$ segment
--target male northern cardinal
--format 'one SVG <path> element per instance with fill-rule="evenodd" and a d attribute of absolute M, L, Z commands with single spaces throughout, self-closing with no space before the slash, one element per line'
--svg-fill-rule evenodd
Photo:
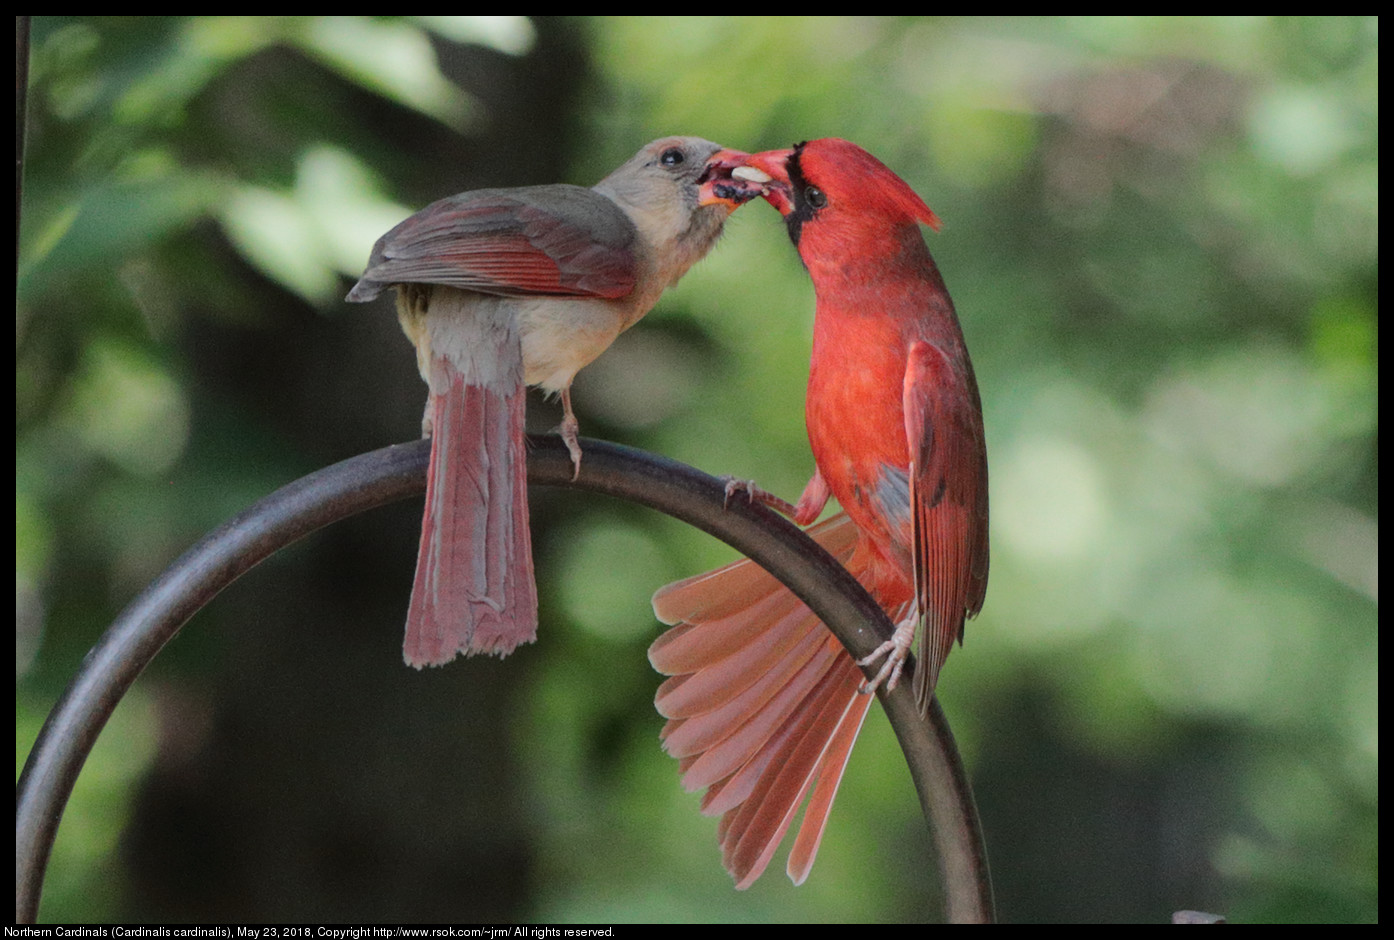
<path fill-rule="evenodd" d="M 980 398 L 952 301 L 918 227 L 940 227 L 937 217 L 902 179 L 861 148 L 844 140 L 824 139 L 754 155 L 733 175 L 767 183 L 765 197 L 781 213 L 816 290 L 816 309 L 806 419 L 817 470 L 795 507 L 759 493 L 804 526 L 817 518 L 831 494 L 845 511 L 811 528 L 809 533 L 856 576 L 898 625 L 893 639 L 858 664 L 795 596 L 749 560 L 667 586 L 652 600 L 659 619 L 675 626 L 652 645 L 649 659 L 667 678 L 656 697 L 657 709 L 669 719 L 662 736 L 690 791 L 708 786 L 701 808 L 706 815 L 724 814 L 718 829 L 725 865 L 743 889 L 762 874 L 806 794 L 813 790 L 788 863 L 788 874 L 798 885 L 810 871 L 839 781 L 871 700 L 869 693 L 882 683 L 894 688 L 918 624 L 922 635 L 914 674 L 917 702 L 924 713 L 951 645 L 983 603 L 988 571 L 987 466 Z M 887 661 L 866 686 L 859 668 L 885 653 Z"/>
<path fill-rule="evenodd" d="M 692 136 L 654 140 L 591 189 L 563 184 L 471 191 L 435 202 L 399 224 L 376 242 L 364 273 L 346 299 L 367 302 L 395 284 L 400 325 L 416 347 L 419 370 L 430 388 L 422 429 L 432 440 L 422 533 L 404 644 L 404 658 L 411 667 L 445 664 L 459 652 L 507 654 L 536 635 L 537 607 L 528 521 L 524 427 L 525 384 L 560 393 L 564 409 L 561 431 L 579 473 L 581 454 L 568 390 L 575 375 L 653 307 L 660 296 L 714 245 L 731 211 L 760 192 L 730 178 L 730 169 L 744 154 Z"/>

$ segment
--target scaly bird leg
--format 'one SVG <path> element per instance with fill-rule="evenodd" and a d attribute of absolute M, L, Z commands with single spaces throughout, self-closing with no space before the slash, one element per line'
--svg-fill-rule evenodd
<path fill-rule="evenodd" d="M 873 694 L 884 681 L 888 692 L 896 687 L 913 640 L 918 620 L 917 612 L 912 609 L 911 614 L 898 623 L 891 639 L 883 643 L 868 656 L 857 661 L 858 666 L 867 666 L 884 654 L 886 659 L 875 678 L 863 683 L 859 691 L 863 694 Z"/>
<path fill-rule="evenodd" d="M 564 414 L 559 430 L 561 436 L 569 452 L 574 466 L 573 481 L 579 476 L 581 461 L 581 451 L 578 440 L 579 432 L 579 425 L 571 406 L 569 386 L 561 391 L 561 399 L 563 404 Z"/>

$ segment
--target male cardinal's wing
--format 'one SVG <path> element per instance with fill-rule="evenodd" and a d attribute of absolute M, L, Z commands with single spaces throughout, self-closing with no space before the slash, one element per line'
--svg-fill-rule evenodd
<path fill-rule="evenodd" d="M 987 572 L 986 466 L 971 374 L 966 377 L 940 348 L 927 341 L 915 341 L 909 350 L 903 388 L 903 404 L 910 458 L 911 543 L 915 597 L 923 622 L 915 684 L 917 703 L 925 711 L 939 672 L 956 639 L 961 641 L 965 616 L 976 614 L 984 600 Z"/>
<path fill-rule="evenodd" d="M 562 295 L 616 298 L 630 294 L 638 278 L 637 231 L 625 213 L 608 197 L 581 187 L 560 184 L 512 189 L 481 189 L 436 201 L 401 223 L 376 242 L 367 269 L 347 298 L 352 301 L 372 300 L 387 285 L 410 282 L 438 284 L 499 295 Z"/>

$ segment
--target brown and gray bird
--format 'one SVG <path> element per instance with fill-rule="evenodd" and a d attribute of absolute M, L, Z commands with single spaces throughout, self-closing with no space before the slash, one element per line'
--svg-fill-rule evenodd
<path fill-rule="evenodd" d="M 730 213 L 760 192 L 729 173 L 747 155 L 692 136 L 656 139 L 590 189 L 564 184 L 470 191 L 435 202 L 393 228 L 375 244 L 365 272 L 346 299 L 358 302 L 373 300 L 385 287 L 397 286 L 397 316 L 416 349 L 420 372 L 430 388 L 422 429 L 432 440 L 422 533 L 404 644 L 404 659 L 414 667 L 445 664 L 459 653 L 506 653 L 536 637 L 537 608 L 528 519 L 524 427 L 525 385 L 560 394 L 565 413 L 560 430 L 579 473 L 581 454 L 568 390 L 576 374 L 649 310 L 715 244 Z"/>

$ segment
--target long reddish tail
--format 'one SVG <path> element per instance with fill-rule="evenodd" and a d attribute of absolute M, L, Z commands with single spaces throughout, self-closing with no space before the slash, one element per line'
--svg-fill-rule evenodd
<path fill-rule="evenodd" d="M 813 865 L 831 805 L 872 697 L 857 693 L 864 677 L 853 660 L 816 616 L 785 587 L 752 561 L 745 560 L 659 589 L 652 600 L 658 618 L 675 625 L 651 646 L 648 657 L 657 670 L 669 676 L 657 692 L 656 707 L 669 720 L 661 735 L 667 752 L 679 759 L 683 785 L 690 791 L 708 788 L 700 806 L 704 815 L 723 815 L 717 830 L 725 866 L 743 890 L 763 873 L 806 796 L 810 796 L 786 868 L 795 885 L 803 882 Z M 852 561 L 858 532 L 847 516 L 840 514 L 810 529 L 809 534 L 844 565 Z"/>
<path fill-rule="evenodd" d="M 430 361 L 432 443 L 421 539 L 404 644 L 404 659 L 413 667 L 445 664 L 461 652 L 505 655 L 536 637 L 537 607 L 528 518 L 525 440 L 525 390 L 520 379 L 509 393 L 485 384 L 468 384 L 448 358 L 436 354 Z"/>

